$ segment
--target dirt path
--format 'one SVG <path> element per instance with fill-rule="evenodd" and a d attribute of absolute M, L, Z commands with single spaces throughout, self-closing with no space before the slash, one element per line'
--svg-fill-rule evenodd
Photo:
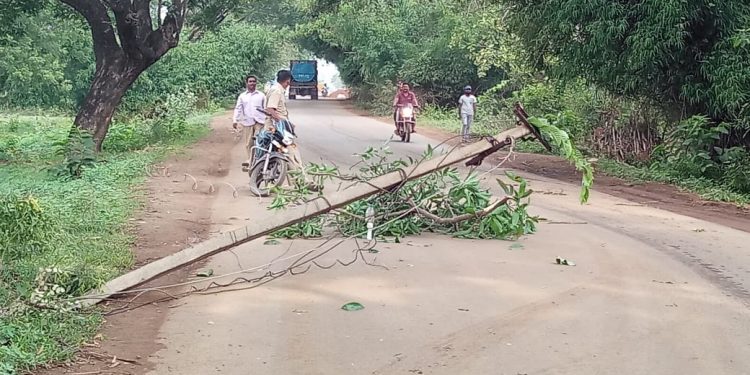
<path fill-rule="evenodd" d="M 525 174 L 535 190 L 533 212 L 545 218 L 536 234 L 513 243 L 502 241 L 461 241 L 433 235 L 418 236 L 400 244 L 380 244 L 372 260 L 389 270 L 357 263 L 280 279 L 253 289 L 195 296 L 109 318 L 101 351 L 126 358 L 137 358 L 142 365 L 107 368 L 105 363 L 85 370 L 107 374 L 298 374 L 419 374 L 493 373 L 504 374 L 706 374 L 740 374 L 750 367 L 750 318 L 746 312 L 750 301 L 750 256 L 747 247 L 750 235 L 721 225 L 656 209 L 638 195 L 632 202 L 596 191 L 586 206 L 577 204 L 577 186 L 566 182 L 565 173 L 554 180 L 543 175 Z M 246 176 L 230 161 L 242 159 L 242 151 L 225 132 L 215 132 L 211 138 L 216 159 L 193 169 L 209 168 L 220 160 L 226 172 L 212 175 L 208 169 L 201 175 L 221 188 L 212 196 L 192 192 L 187 182 L 167 182 L 182 193 L 151 202 L 152 210 L 175 212 L 186 204 L 200 205 L 191 211 L 197 227 L 207 230 L 201 218 L 211 218 L 210 232 L 226 230 L 263 217 L 268 200 L 253 199 L 245 186 Z M 340 103 L 296 102 L 289 108 L 300 132 L 304 160 L 323 160 L 344 166 L 352 163 L 351 155 L 388 138 L 389 127 L 372 119 L 354 116 Z M 274 246 L 255 241 L 213 258 L 204 266 L 221 275 L 282 259 L 316 246 L 318 241 L 284 241 Z M 396 155 L 416 155 L 442 135 L 423 128 L 412 144 L 391 144 Z M 323 258 L 323 265 L 350 258 L 354 244 L 348 242 Z M 178 248 L 164 247 L 165 230 L 156 230 L 146 218 L 146 226 L 155 230 L 141 233 L 168 253 Z M 285 268 L 290 259 L 240 275 L 248 278 Z M 340 310 L 341 304 L 355 300 L 365 304 L 365 310 L 352 313 Z M 576 268 L 554 265 L 556 255 L 576 260 Z M 186 270 L 158 282 L 164 284 L 190 276 Z M 238 189 L 237 199 L 220 183 L 225 181 Z M 656 196 L 670 212 L 678 212 L 665 197 Z M 214 120 L 215 128 L 225 129 L 228 118 Z M 518 157 L 519 166 L 537 165 Z M 728 226 L 741 229 L 742 218 Z M 171 180 L 183 181 L 175 171 Z"/>

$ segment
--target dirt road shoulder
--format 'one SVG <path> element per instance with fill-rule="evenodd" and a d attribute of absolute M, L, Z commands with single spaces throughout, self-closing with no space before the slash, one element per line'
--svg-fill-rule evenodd
<path fill-rule="evenodd" d="M 231 161 L 231 150 L 237 141 L 226 126 L 227 120 L 224 115 L 213 118 L 211 124 L 212 129 L 209 135 L 183 152 L 165 160 L 154 168 L 151 176 L 143 186 L 145 198 L 144 206 L 136 217 L 132 219 L 135 242 L 133 246 L 137 267 L 176 252 L 192 244 L 208 238 L 211 224 L 211 205 L 217 194 L 211 192 L 211 182 L 227 174 Z M 163 322 L 172 303 L 150 304 L 123 314 L 106 316 L 104 324 L 96 342 L 86 345 L 73 363 L 37 372 L 44 375 L 81 373 L 112 374 L 130 374 L 145 373 L 151 366 L 147 358 L 162 347 L 157 340 L 159 328 Z M 143 286 L 151 287 L 184 281 L 194 268 L 176 271 Z M 139 304 L 164 296 L 155 293 L 138 299 Z M 105 304 L 105 311 L 122 304 L 123 298 L 109 305 Z M 125 361 L 112 361 L 115 357 Z"/>

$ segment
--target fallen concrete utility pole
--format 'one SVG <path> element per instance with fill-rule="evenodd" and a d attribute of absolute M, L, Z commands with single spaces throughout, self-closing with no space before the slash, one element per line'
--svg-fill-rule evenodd
<path fill-rule="evenodd" d="M 548 144 L 541 138 L 537 129 L 527 121 L 527 115 L 520 104 L 516 104 L 515 113 L 519 121 L 517 127 L 501 132 L 494 139 L 489 137 L 490 142 L 477 142 L 457 149 L 446 155 L 439 155 L 423 162 L 352 186 L 325 200 L 317 199 L 306 204 L 271 215 L 267 219 L 224 233 L 168 256 L 155 261 L 112 280 L 99 289 L 91 292 L 80 302 L 83 307 L 94 305 L 109 297 L 153 279 L 170 271 L 193 263 L 272 233 L 289 226 L 345 206 L 351 203 L 396 187 L 406 181 L 419 178 L 440 169 L 471 158 L 466 165 L 480 165 L 483 158 L 496 151 L 511 144 L 511 139 L 519 139 L 529 136 L 535 137 L 549 148 Z"/>

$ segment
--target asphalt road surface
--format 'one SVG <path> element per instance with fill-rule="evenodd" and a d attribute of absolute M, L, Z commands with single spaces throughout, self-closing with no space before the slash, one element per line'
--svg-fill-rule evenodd
<path fill-rule="evenodd" d="M 389 269 L 359 263 L 285 277 L 255 288 L 188 297 L 171 309 L 158 337 L 165 348 L 148 359 L 156 364 L 150 374 L 697 374 L 750 374 L 750 233 L 647 207 L 594 191 L 588 205 L 578 204 L 578 186 L 523 173 L 535 191 L 530 211 L 544 218 L 536 233 L 514 242 L 461 240 L 431 234 L 409 238 L 398 244 L 380 243 L 374 262 Z M 352 154 L 383 143 L 392 133 L 392 127 L 374 119 L 358 116 L 336 101 L 291 101 L 288 108 L 297 127 L 304 161 L 324 161 L 344 167 L 356 161 Z M 226 144 L 233 148 L 230 172 L 219 180 L 239 187 L 240 199 L 228 193 L 215 198 L 211 211 L 212 231 L 224 231 L 267 217 L 269 200 L 250 197 L 246 174 L 239 169 L 245 153 L 239 144 Z M 281 260 L 243 276 L 252 277 L 288 266 L 290 257 L 317 245 L 320 241 L 281 241 L 276 245 L 264 245 L 261 239 L 212 258 L 207 266 L 220 275 Z M 393 143 L 391 148 L 397 156 L 419 155 L 429 143 L 439 143 L 417 134 L 411 144 Z M 351 259 L 355 243 L 347 242 L 326 256 L 322 263 Z M 363 304 L 366 309 L 347 313 L 340 307 L 351 300 Z M 573 260 L 577 266 L 567 267 L 554 264 L 557 256 Z M 230 127 L 230 117 L 224 115 L 217 125 Z"/>

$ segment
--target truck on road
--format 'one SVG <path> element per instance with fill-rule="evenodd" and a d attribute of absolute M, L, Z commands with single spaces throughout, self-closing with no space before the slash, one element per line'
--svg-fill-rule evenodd
<path fill-rule="evenodd" d="M 290 68 L 292 76 L 292 79 L 289 90 L 289 98 L 293 100 L 298 96 L 310 96 L 312 100 L 318 100 L 318 81 L 317 60 L 292 60 L 290 63 Z"/>

